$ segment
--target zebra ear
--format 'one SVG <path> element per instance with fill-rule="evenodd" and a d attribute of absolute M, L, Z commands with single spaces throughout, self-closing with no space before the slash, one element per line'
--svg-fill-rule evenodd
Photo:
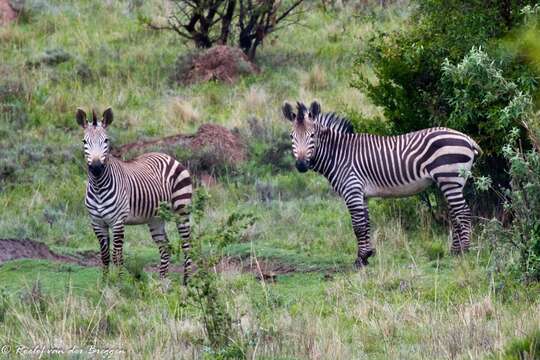
<path fill-rule="evenodd" d="M 282 112 L 285 118 L 292 122 L 295 120 L 296 116 L 290 103 L 286 102 L 285 102 L 282 107 Z"/>
<path fill-rule="evenodd" d="M 316 101 L 313 101 L 310 106 L 309 112 L 309 116 L 312 118 L 313 118 L 317 117 L 320 113 L 321 112 L 321 108 L 320 104 Z"/>
<path fill-rule="evenodd" d="M 113 120 L 113 114 L 112 109 L 113 108 L 109 107 L 103 112 L 102 126 L 105 128 L 109 126 L 112 122 Z"/>
<path fill-rule="evenodd" d="M 77 122 L 82 128 L 86 128 L 88 124 L 87 121 L 86 117 L 87 117 L 86 113 L 82 108 L 78 108 L 76 112 L 76 118 Z"/>

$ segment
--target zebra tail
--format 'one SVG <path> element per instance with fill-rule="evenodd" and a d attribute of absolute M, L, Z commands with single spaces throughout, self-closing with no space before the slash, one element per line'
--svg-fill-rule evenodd
<path fill-rule="evenodd" d="M 482 149 L 480 147 L 472 138 L 468 136 L 470 142 L 473 148 L 473 150 L 476 158 L 482 155 L 483 153 Z"/>

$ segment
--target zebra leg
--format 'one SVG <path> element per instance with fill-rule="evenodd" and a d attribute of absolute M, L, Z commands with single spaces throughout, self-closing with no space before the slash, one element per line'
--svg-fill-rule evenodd
<path fill-rule="evenodd" d="M 457 223 L 458 233 L 459 242 L 453 242 L 451 250 L 453 254 L 460 254 L 468 251 L 470 246 L 471 226 L 471 212 L 469 207 L 465 201 L 462 195 L 461 197 L 461 201 L 455 205 L 451 212 L 455 218 Z"/>
<path fill-rule="evenodd" d="M 124 224 L 125 223 L 121 222 L 116 224 L 112 226 L 113 234 L 113 252 L 112 256 L 114 265 L 120 267 L 123 265 L 123 253 L 124 231 Z"/>
<path fill-rule="evenodd" d="M 468 251 L 470 247 L 470 239 L 472 231 L 471 218 L 471 212 L 470 208 L 466 202 L 464 202 L 463 207 L 460 211 L 459 219 L 461 227 L 461 233 L 462 237 L 461 241 L 463 245 L 463 250 Z"/>
<path fill-rule="evenodd" d="M 452 226 L 452 237 L 451 252 L 454 254 L 459 254 L 468 251 L 470 245 L 471 223 L 471 213 L 463 195 L 463 190 L 464 184 L 458 183 L 453 183 L 440 186 L 448 203 L 450 219 Z"/>
<path fill-rule="evenodd" d="M 159 219 L 157 219 L 149 223 L 149 227 L 151 235 L 154 241 L 157 245 L 159 250 L 160 256 L 160 265 L 159 270 L 160 278 L 162 279 L 166 278 L 168 273 L 170 262 L 170 246 L 165 229 L 165 222 Z"/>
<path fill-rule="evenodd" d="M 364 194 L 360 191 L 352 191 L 343 196 L 351 216 L 353 229 L 357 238 L 358 248 L 357 258 L 354 265 L 358 268 L 361 268 L 368 265 L 368 258 L 376 253 L 370 242 L 370 227 L 368 209 L 365 203 Z"/>
<path fill-rule="evenodd" d="M 102 263 L 104 276 L 108 273 L 110 261 L 109 243 L 110 241 L 109 234 L 109 230 L 106 225 L 102 225 L 95 223 L 91 223 L 95 234 L 98 239 L 100 246 L 100 252 Z"/>
<path fill-rule="evenodd" d="M 177 222 L 177 229 L 182 239 L 182 248 L 184 255 L 184 277 L 183 282 L 186 286 L 189 277 L 192 273 L 192 260 L 190 256 L 191 245 L 190 238 L 191 234 L 190 219 L 189 214 L 184 207 L 178 210 L 179 218 Z"/>

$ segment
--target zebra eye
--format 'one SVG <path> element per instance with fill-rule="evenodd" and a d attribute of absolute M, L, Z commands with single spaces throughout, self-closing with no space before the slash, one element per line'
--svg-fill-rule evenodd
<path fill-rule="evenodd" d="M 293 138 L 293 134 L 289 134 L 290 138 L 292 139 Z"/>
<path fill-rule="evenodd" d="M 82 143 L 83 141 L 83 144 L 87 144 L 87 141 L 83 139 Z"/>
<path fill-rule="evenodd" d="M 103 141 L 107 144 L 108 144 L 109 140 L 108 138 Z"/>

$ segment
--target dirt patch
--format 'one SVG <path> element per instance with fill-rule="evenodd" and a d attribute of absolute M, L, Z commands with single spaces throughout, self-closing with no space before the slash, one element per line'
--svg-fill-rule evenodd
<path fill-rule="evenodd" d="M 202 124 L 195 134 L 179 134 L 153 140 L 141 140 L 131 143 L 126 144 L 120 147 L 113 149 L 112 153 L 116 156 L 122 156 L 128 153 L 138 152 L 142 152 L 150 147 L 154 148 L 162 146 L 172 146 L 183 147 L 192 150 L 200 150 L 204 148 L 211 148 L 217 152 L 223 154 L 233 163 L 238 164 L 246 159 L 246 152 L 245 147 L 239 138 L 229 130 L 223 126 L 212 124 Z"/>
<path fill-rule="evenodd" d="M 212 124 L 205 124 L 200 126 L 196 134 L 179 134 L 152 140 L 140 140 L 136 142 L 126 144 L 112 151 L 113 155 L 127 159 L 148 151 L 158 151 L 166 153 L 174 157 L 190 170 L 192 174 L 201 179 L 202 183 L 209 185 L 215 184 L 214 176 L 218 176 L 230 169 L 236 169 L 247 157 L 245 145 L 239 137 L 223 126 Z"/>
<path fill-rule="evenodd" d="M 283 263 L 277 260 L 248 258 L 234 257 L 223 257 L 214 269 L 218 272 L 231 274 L 250 273 L 260 280 L 271 281 L 275 281 L 278 275 L 283 275 L 296 272 L 310 272 L 314 270 L 300 271 L 293 265 Z M 169 271 L 173 273 L 183 273 L 183 265 L 171 265 Z M 148 272 L 159 272 L 159 265 L 149 265 L 151 266 L 146 266 L 144 270 Z"/>
<path fill-rule="evenodd" d="M 17 18 L 17 12 L 12 7 L 9 0 L 0 0 L 0 26 L 3 25 L 7 24 L 13 21 Z"/>
<path fill-rule="evenodd" d="M 215 80 L 230 83 L 234 83 L 241 75 L 254 74 L 259 72 L 259 70 L 240 49 L 223 45 L 218 45 L 200 53 L 185 55 L 178 60 L 175 73 L 173 79 L 178 82 L 186 84 L 190 84 Z"/>
<path fill-rule="evenodd" d="M 224 273 L 251 273 L 259 280 L 272 281 L 276 281 L 278 275 L 283 275 L 299 271 L 296 267 L 290 264 L 286 264 L 276 260 L 262 259 L 248 258 L 244 259 L 236 257 L 224 257 L 217 266 L 217 271 Z"/>
<path fill-rule="evenodd" d="M 89 251 L 77 253 L 76 255 L 60 255 L 55 253 L 45 244 L 28 239 L 0 239 L 0 264 L 1 264 L 7 261 L 19 259 L 42 259 L 76 264 L 84 266 L 97 266 L 100 262 L 97 256 L 97 253 Z"/>

